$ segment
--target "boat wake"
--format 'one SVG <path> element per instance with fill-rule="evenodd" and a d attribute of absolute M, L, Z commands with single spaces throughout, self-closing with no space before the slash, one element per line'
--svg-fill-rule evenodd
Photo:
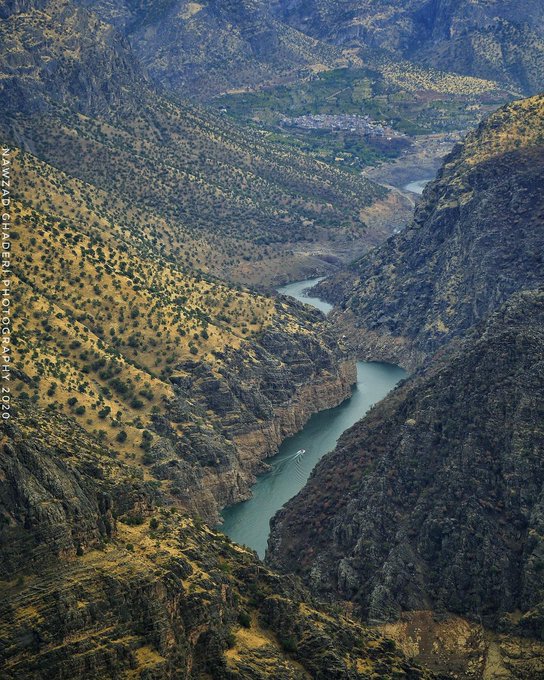
<path fill-rule="evenodd" d="M 273 477 L 279 476 L 281 474 L 289 467 L 293 467 L 297 476 L 305 481 L 307 475 L 302 465 L 302 459 L 307 450 L 301 449 L 295 453 L 283 459 L 271 464 Z"/>

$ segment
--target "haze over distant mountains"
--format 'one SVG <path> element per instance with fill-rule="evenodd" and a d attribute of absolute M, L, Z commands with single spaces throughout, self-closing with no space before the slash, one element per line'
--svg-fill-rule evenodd
<path fill-rule="evenodd" d="M 145 3 L 132 0 L 116 3 L 105 0 L 79 0 L 80 4 L 93 9 L 127 36 L 136 52 L 156 80 L 179 95 L 203 98 L 229 90 L 281 82 L 326 67 L 374 62 L 377 56 L 412 60 L 424 66 L 496 81 L 502 86 L 527 94 L 536 93 L 544 85 L 544 9 L 538 0 L 524 1 L 522 13 L 518 0 L 487 1 L 409 0 L 401 3 L 388 0 L 347 1 L 329 0 L 243 0 L 239 2 L 168 0 Z"/>

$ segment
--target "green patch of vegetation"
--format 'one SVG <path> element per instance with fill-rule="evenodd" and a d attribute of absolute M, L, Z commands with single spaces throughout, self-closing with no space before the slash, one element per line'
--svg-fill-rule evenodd
<path fill-rule="evenodd" d="M 372 68 L 341 68 L 314 74 L 301 83 L 284 84 L 254 92 L 225 95 L 213 101 L 222 110 L 239 121 L 263 127 L 269 132 L 267 139 L 274 144 L 291 146 L 311 153 L 324 160 L 352 169 L 359 169 L 370 163 L 398 156 L 405 146 L 397 143 L 385 144 L 380 140 L 336 132 L 289 129 L 287 134 L 281 123 L 285 117 L 325 114 L 330 115 L 342 114 L 363 115 L 390 126 L 398 132 L 409 136 L 458 130 L 473 125 L 487 113 L 506 100 L 507 94 L 500 91 L 491 83 L 406 65 L 407 72 L 400 66 L 388 62 Z M 399 77 L 402 72 L 407 77 L 403 80 Z"/>

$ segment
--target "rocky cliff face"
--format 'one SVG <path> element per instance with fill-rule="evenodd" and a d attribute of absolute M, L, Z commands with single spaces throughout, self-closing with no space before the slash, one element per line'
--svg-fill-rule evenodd
<path fill-rule="evenodd" d="M 542 638 L 543 591 L 541 573 L 544 547 L 541 540 L 542 508 L 544 488 L 542 405 L 544 401 L 544 294 L 541 290 L 516 294 L 504 306 L 463 341 L 455 342 L 425 370 L 407 381 L 341 438 L 336 450 L 320 462 L 306 486 L 274 519 L 268 554 L 268 563 L 300 574 L 321 595 L 352 600 L 363 618 L 374 621 L 395 620 L 405 611 L 428 610 L 457 613 L 504 632 Z M 523 672 L 505 677 L 532 677 L 533 662 L 528 652 Z"/>
<path fill-rule="evenodd" d="M 219 375 L 203 363 L 189 362 L 179 367 L 184 377 L 174 377 L 174 396 L 167 406 L 165 415 L 154 416 L 154 428 L 158 435 L 146 457 L 152 473 L 159 479 L 170 480 L 172 487 L 188 509 L 212 522 L 218 521 L 218 509 L 249 498 L 251 485 L 255 482 L 255 475 L 266 468 L 266 458 L 275 454 L 284 439 L 300 430 L 313 413 L 338 405 L 349 396 L 356 381 L 355 362 L 345 359 L 338 353 L 303 336 L 294 339 L 282 332 L 270 332 L 263 337 L 261 346 L 254 347 L 256 356 L 249 358 L 238 352 L 226 351 L 227 357 Z M 184 423 L 184 431 L 182 435 L 175 429 L 177 423 Z"/>
<path fill-rule="evenodd" d="M 267 559 L 278 568 L 298 571 L 323 597 L 350 599 L 365 620 L 389 621 L 385 628 L 418 658 L 449 677 L 540 677 L 543 661 L 540 521 L 543 477 L 541 462 L 544 440 L 541 426 L 543 333 L 542 186 L 543 97 L 533 97 L 498 111 L 448 157 L 435 182 L 428 186 L 411 225 L 342 274 L 319 285 L 319 291 L 337 304 L 333 317 L 364 357 L 395 360 L 419 371 L 342 437 L 335 452 L 321 461 L 305 489 L 275 517 Z"/>
<path fill-rule="evenodd" d="M 400 3 L 389 0 L 372 0 L 340 2 L 333 0 L 273 0 L 272 5 L 277 15 L 290 24 L 314 36 L 339 45 L 385 50 L 391 55 L 401 56 L 450 71 L 496 80 L 528 94 L 539 92 L 542 87 L 542 68 L 544 56 L 542 45 L 544 13 L 541 3 L 536 0 L 524 3 L 522 17 L 516 0 L 504 0 L 500 2 L 435 0 L 412 0 Z"/>
<path fill-rule="evenodd" d="M 544 282 L 544 232 L 542 228 L 544 205 L 541 189 L 544 179 L 543 124 L 544 98 L 534 97 L 508 106 L 493 115 L 446 159 L 436 181 L 427 186 L 413 221 L 405 230 L 356 263 L 351 271 L 321 284 L 320 293 L 338 305 L 336 320 L 344 327 L 363 357 L 390 358 L 410 368 L 418 365 L 453 337 L 461 334 L 496 308 L 517 290 L 536 286 Z"/>
<path fill-rule="evenodd" d="M 168 491 L 157 482 L 145 480 L 140 470 L 119 461 L 116 452 L 93 439 L 71 419 L 31 408 L 16 411 L 16 424 L 5 427 L 1 436 L 0 523 L 1 662 L 3 679 L 40 678 L 101 679 L 127 677 L 172 680 L 176 678 L 240 678 L 300 680 L 307 677 L 364 680 L 370 672 L 411 679 L 432 677 L 405 659 L 392 642 L 341 615 L 317 606 L 297 580 L 271 572 L 250 553 L 168 506 Z"/>
<path fill-rule="evenodd" d="M 164 2 L 143 2 L 128 0 L 122 3 L 113 3 L 108 0 L 79 0 L 79 4 L 90 8 L 110 23 L 114 24 L 127 38 L 155 81 L 182 98 L 189 96 L 202 100 L 230 90 L 257 87 L 295 77 L 310 72 L 310 67 L 316 64 L 334 65 L 342 60 L 340 50 L 320 42 L 279 21 L 272 15 L 266 1 L 230 1 L 207 0 L 201 4 L 183 0 Z"/>

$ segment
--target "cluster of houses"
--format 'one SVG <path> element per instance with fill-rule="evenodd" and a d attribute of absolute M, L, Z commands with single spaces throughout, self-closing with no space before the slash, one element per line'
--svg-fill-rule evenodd
<path fill-rule="evenodd" d="M 304 129 L 319 129 L 339 131 L 343 131 L 366 136 L 379 137 L 386 137 L 399 136 L 399 134 L 379 123 L 371 119 L 368 115 L 346 114 L 310 114 L 296 117 L 284 117 L 281 122 L 282 125 Z"/>

